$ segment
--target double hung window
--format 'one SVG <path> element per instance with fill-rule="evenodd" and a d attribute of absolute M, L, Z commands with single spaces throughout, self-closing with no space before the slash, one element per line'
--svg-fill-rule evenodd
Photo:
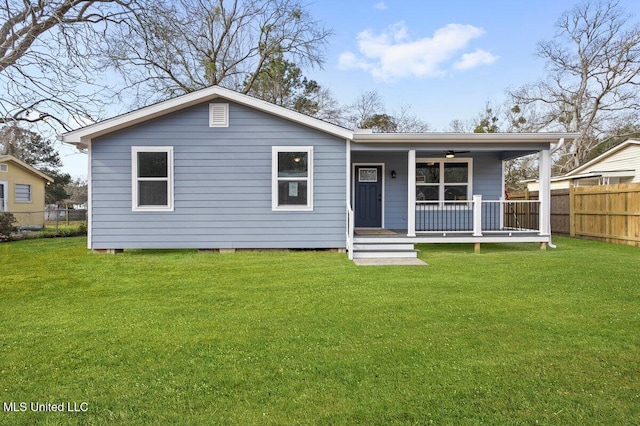
<path fill-rule="evenodd" d="M 132 206 L 134 211 L 173 211 L 173 147 L 132 147 Z"/>
<path fill-rule="evenodd" d="M 272 210 L 290 211 L 299 210 L 308 211 L 313 210 L 313 147 L 272 147 Z"/>
<path fill-rule="evenodd" d="M 427 203 L 465 201 L 471 200 L 471 180 L 472 172 L 471 159 L 454 160 L 444 159 L 418 159 L 416 166 L 416 201 Z"/>

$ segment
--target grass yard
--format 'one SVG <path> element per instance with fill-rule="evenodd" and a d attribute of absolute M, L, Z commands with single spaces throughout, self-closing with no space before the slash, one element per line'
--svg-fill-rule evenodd
<path fill-rule="evenodd" d="M 640 424 L 640 248 L 557 238 L 558 250 L 540 251 L 537 245 L 483 245 L 481 254 L 473 254 L 473 246 L 433 245 L 420 247 L 429 267 L 357 267 L 343 254 L 319 252 L 242 252 L 226 255 L 179 251 L 131 251 L 117 256 L 89 254 L 84 237 L 52 240 L 27 240 L 0 245 L 0 404 L 0 425 L 94 425 L 180 424 L 279 425 L 530 424 L 607 425 Z M 75 412 L 32 412 L 30 403 L 61 404 Z"/>

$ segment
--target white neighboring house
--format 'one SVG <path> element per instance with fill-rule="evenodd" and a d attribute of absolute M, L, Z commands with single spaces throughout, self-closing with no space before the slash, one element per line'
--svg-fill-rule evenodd
<path fill-rule="evenodd" d="M 564 175 L 551 178 L 551 189 L 566 189 L 572 186 L 588 186 L 633 183 L 640 183 L 640 140 L 636 140 L 630 139 L 615 147 Z M 539 182 L 535 179 L 526 181 L 528 191 L 538 191 L 539 187 Z"/>

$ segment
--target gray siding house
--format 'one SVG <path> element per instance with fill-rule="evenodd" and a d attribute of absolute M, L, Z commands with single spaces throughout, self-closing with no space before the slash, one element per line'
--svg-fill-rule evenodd
<path fill-rule="evenodd" d="M 577 136 L 563 133 L 507 134 L 409 133 L 374 133 L 365 130 L 353 131 L 217 86 L 213 86 L 66 133 L 61 140 L 89 151 L 89 248 L 98 251 L 153 248 L 189 248 L 225 250 L 279 248 L 338 249 L 347 251 L 350 257 L 415 256 L 414 242 L 472 242 L 531 241 L 550 244 L 549 196 L 541 196 L 539 201 L 513 202 L 504 198 L 504 160 L 534 153 L 539 154 L 541 184 L 549 193 L 550 165 L 549 154 L 552 144 Z"/>

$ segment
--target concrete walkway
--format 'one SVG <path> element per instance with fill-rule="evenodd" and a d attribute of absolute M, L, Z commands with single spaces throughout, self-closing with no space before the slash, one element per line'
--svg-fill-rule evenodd
<path fill-rule="evenodd" d="M 353 261 L 356 265 L 361 266 L 427 266 L 427 263 L 417 258 L 368 258 L 364 259 L 354 259 Z"/>

